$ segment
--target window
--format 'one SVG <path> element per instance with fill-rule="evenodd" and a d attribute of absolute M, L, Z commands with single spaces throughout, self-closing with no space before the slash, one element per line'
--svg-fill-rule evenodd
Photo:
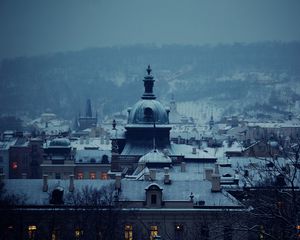
<path fill-rule="evenodd" d="M 151 197 L 151 204 L 156 204 L 157 202 L 157 198 L 156 194 L 152 194 Z"/>
<path fill-rule="evenodd" d="M 35 234 L 37 229 L 36 225 L 29 225 L 28 228 L 28 236 L 29 240 L 31 240 L 35 239 Z"/>
<path fill-rule="evenodd" d="M 82 172 L 78 172 L 77 175 L 77 179 L 83 179 L 84 177 Z"/>
<path fill-rule="evenodd" d="M 53 230 L 51 234 L 51 240 L 58 240 L 59 239 L 58 234 L 58 230 Z"/>
<path fill-rule="evenodd" d="M 108 178 L 108 177 L 107 173 L 103 172 L 102 172 L 100 176 L 100 179 L 105 180 L 109 179 Z"/>
<path fill-rule="evenodd" d="M 264 226 L 262 225 L 260 225 L 259 238 L 261 240 L 265 239 L 265 238 L 264 235 L 265 237 L 265 233 Z"/>
<path fill-rule="evenodd" d="M 75 228 L 74 236 L 75 234 L 75 239 L 80 239 L 83 235 L 83 230 L 79 228 L 77 228 L 76 230 Z"/>
<path fill-rule="evenodd" d="M 12 169 L 15 170 L 18 168 L 18 163 L 16 162 L 12 162 Z"/>
<path fill-rule="evenodd" d="M 125 225 L 125 233 L 124 231 L 125 235 L 125 240 L 133 240 L 133 229 L 132 225 Z"/>
<path fill-rule="evenodd" d="M 96 173 L 95 172 L 91 172 L 90 175 L 90 179 L 96 179 Z"/>
<path fill-rule="evenodd" d="M 153 120 L 153 110 L 150 108 L 148 107 L 144 109 L 144 118 L 146 122 L 152 122 Z"/>
<path fill-rule="evenodd" d="M 183 230 L 183 225 L 181 224 L 175 224 L 175 231 L 178 232 L 182 232 Z"/>
<path fill-rule="evenodd" d="M 150 240 L 154 240 L 157 235 L 158 237 L 158 226 L 150 226 Z"/>
<path fill-rule="evenodd" d="M 52 192 L 51 198 L 50 200 L 50 204 L 62 204 L 64 203 L 63 198 L 63 189 L 57 188 L 58 189 L 54 189 Z"/>

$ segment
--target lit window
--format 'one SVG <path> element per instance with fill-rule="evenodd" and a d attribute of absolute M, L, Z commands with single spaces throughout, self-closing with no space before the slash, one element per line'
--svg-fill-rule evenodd
<path fill-rule="evenodd" d="M 84 177 L 83 178 L 83 174 L 84 173 L 81 172 L 77 173 L 77 179 L 83 179 Z"/>
<path fill-rule="evenodd" d="M 103 172 L 102 171 L 100 178 L 103 180 L 107 180 L 108 178 L 108 177 L 107 173 Z"/>
<path fill-rule="evenodd" d="M 261 240 L 266 239 L 264 238 L 265 234 L 264 226 L 262 225 L 260 225 L 259 239 Z"/>
<path fill-rule="evenodd" d="M 132 225 L 125 225 L 125 240 L 133 240 L 133 229 Z"/>
<path fill-rule="evenodd" d="M 175 224 L 175 231 L 178 232 L 182 232 L 183 230 L 183 225 L 181 224 Z"/>
<path fill-rule="evenodd" d="M 35 238 L 35 233 L 37 229 L 36 225 L 29 225 L 28 228 L 28 234 L 29 240 L 31 240 Z"/>
<path fill-rule="evenodd" d="M 91 172 L 90 175 L 90 179 L 96 179 L 96 173 L 95 172 Z"/>
<path fill-rule="evenodd" d="M 150 229 L 150 240 L 154 240 L 157 235 L 158 237 L 158 226 L 151 226 Z"/>
<path fill-rule="evenodd" d="M 76 231 L 74 232 L 75 234 L 75 239 L 80 239 L 83 235 L 83 230 L 78 228 L 74 230 Z"/>
<path fill-rule="evenodd" d="M 18 168 L 18 166 L 17 162 L 12 162 L 12 169 L 14 169 L 14 170 Z"/>
<path fill-rule="evenodd" d="M 51 240 L 58 240 L 58 234 L 57 230 L 53 230 L 55 231 L 52 231 L 51 236 Z"/>

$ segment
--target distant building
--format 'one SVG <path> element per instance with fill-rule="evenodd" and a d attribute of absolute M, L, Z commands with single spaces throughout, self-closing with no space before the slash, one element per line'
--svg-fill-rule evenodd
<path fill-rule="evenodd" d="M 77 130 L 84 130 L 90 128 L 95 128 L 97 125 L 97 115 L 93 116 L 92 110 L 91 101 L 92 100 L 88 99 L 86 105 L 86 107 L 85 116 L 79 116 L 77 123 Z"/>

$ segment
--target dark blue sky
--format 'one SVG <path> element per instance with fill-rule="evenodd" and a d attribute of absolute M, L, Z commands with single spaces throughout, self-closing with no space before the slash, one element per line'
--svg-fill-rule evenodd
<path fill-rule="evenodd" d="M 0 0 L 0 58 L 27 55 L 33 55 L 66 50 L 77 50 L 89 47 L 123 45 L 142 43 L 167 44 L 177 43 L 182 44 L 207 44 L 266 41 L 287 41 L 300 40 L 300 0 L 294 0 Z"/>

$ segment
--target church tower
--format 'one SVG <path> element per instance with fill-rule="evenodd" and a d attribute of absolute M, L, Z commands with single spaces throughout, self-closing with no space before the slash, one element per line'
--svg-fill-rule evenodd
<path fill-rule="evenodd" d="M 135 169 L 138 159 L 153 149 L 153 138 L 155 138 L 155 146 L 158 150 L 171 152 L 170 139 L 170 134 L 171 126 L 169 123 L 169 110 L 163 107 L 163 105 L 157 100 L 153 90 L 155 81 L 153 75 L 151 74 L 152 70 L 150 66 L 146 69 L 147 73 L 143 80 L 144 84 L 144 92 L 140 99 L 132 108 L 128 110 L 128 122 L 124 129 L 126 129 L 125 136 L 125 144 L 123 149 L 119 149 L 120 154 L 117 159 L 112 160 L 112 171 L 119 171 L 127 167 L 132 166 L 132 169 Z"/>

